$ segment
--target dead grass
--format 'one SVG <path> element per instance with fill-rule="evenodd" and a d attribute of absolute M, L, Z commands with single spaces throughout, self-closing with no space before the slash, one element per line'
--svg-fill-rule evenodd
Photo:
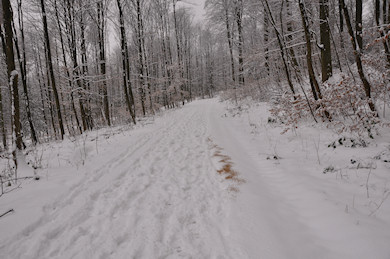
<path fill-rule="evenodd" d="M 222 148 L 215 144 L 214 144 L 210 138 L 207 139 L 210 144 L 211 148 L 216 150 L 212 156 L 220 158 L 219 163 L 223 164 L 222 165 L 222 168 L 216 171 L 221 175 L 225 175 L 225 179 L 227 180 L 231 180 L 237 183 L 245 183 L 244 179 L 238 177 L 239 173 L 232 168 L 233 164 L 232 160 L 229 156 L 222 154 Z M 234 187 L 230 188 L 234 188 L 238 190 L 238 188 Z"/>
<path fill-rule="evenodd" d="M 229 191 L 231 192 L 238 193 L 239 191 L 240 190 L 236 187 L 234 186 L 230 186 L 232 187 L 229 187 Z"/>

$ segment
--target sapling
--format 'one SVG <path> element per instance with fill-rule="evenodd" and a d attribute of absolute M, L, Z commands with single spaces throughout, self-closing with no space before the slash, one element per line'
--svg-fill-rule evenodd
<path fill-rule="evenodd" d="M 314 144 L 316 151 L 318 164 L 321 165 L 319 153 L 320 141 L 320 135 L 319 135 L 317 143 L 313 140 L 314 142 Z"/>

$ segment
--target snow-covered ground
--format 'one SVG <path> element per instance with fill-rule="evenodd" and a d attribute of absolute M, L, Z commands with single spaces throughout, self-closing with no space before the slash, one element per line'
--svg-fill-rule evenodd
<path fill-rule="evenodd" d="M 35 155 L 40 157 L 40 150 L 44 149 L 39 181 L 24 181 L 19 188 L 0 197 L 0 214 L 10 209 L 15 211 L 0 218 L 0 258 L 268 258 L 390 258 L 390 162 L 390 131 L 385 131 L 365 147 L 352 148 L 335 144 L 336 148 L 327 146 L 341 137 L 318 125 L 307 125 L 281 136 L 282 128 L 268 121 L 267 104 L 243 106 L 239 109 L 231 109 L 228 104 L 213 99 L 195 101 L 179 109 L 164 112 L 153 120 L 148 119 L 135 128 L 120 127 L 91 132 L 76 139 L 69 139 L 59 143 L 46 144 L 38 148 Z M 25 164 L 24 174 L 32 173 Z"/>

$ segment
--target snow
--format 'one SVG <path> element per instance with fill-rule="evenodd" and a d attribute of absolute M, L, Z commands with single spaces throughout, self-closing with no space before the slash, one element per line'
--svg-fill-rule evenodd
<path fill-rule="evenodd" d="M 305 125 L 281 136 L 282 126 L 268 122 L 267 104 L 242 104 L 240 109 L 214 99 L 195 101 L 179 109 L 166 111 L 158 116 L 140 122 L 141 126 L 108 128 L 92 132 L 77 138 L 39 146 L 35 155 L 43 152 L 43 168 L 39 170 L 40 180 L 25 181 L 19 188 L 0 197 L 0 214 L 11 208 L 15 211 L 0 218 L 0 253 L 2 258 L 264 258 L 390 258 L 390 201 L 389 195 L 390 164 L 385 162 L 390 153 L 390 132 L 385 130 L 365 148 L 361 147 L 352 148 L 344 146 L 327 147 L 340 137 L 321 125 Z M 227 162 L 238 175 L 234 180 L 218 172 Z M 33 174 L 22 163 L 20 175 Z M 357 164 L 368 166 L 376 164 L 371 169 L 359 168 Z M 323 173 L 325 169 L 332 167 L 333 171 Z"/>

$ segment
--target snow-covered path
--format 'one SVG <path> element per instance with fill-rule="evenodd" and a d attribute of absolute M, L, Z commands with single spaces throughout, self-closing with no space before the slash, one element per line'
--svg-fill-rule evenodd
<path fill-rule="evenodd" d="M 274 169 L 272 163 L 259 159 L 260 143 L 254 143 L 251 135 L 239 130 L 241 125 L 224 117 L 225 109 L 216 99 L 193 102 L 180 109 L 167 112 L 153 123 L 142 128 L 131 131 L 130 136 L 122 136 L 120 145 L 99 152 L 98 156 L 86 162 L 87 173 L 65 193 L 46 205 L 41 216 L 26 228 L 0 245 L 0 258 L 225 258 L 358 258 L 359 249 L 351 250 L 360 241 L 367 241 L 370 237 L 364 237 L 357 242 L 339 241 L 350 236 L 341 234 L 341 238 L 334 238 L 326 231 L 327 223 L 332 224 L 330 232 L 337 230 L 337 224 L 346 224 L 342 213 L 333 215 L 341 220 L 326 220 L 326 210 L 336 212 L 323 198 L 299 177 L 290 175 L 287 168 Z M 209 141 L 221 147 L 224 155 L 231 157 L 234 168 L 246 182 L 235 185 L 240 191 L 231 191 L 232 182 L 217 174 L 218 166 L 213 145 Z M 339 248 L 344 246 L 347 253 L 343 253 Z M 357 231 L 349 234 L 361 234 Z M 377 246 L 383 248 L 383 243 Z"/>
<path fill-rule="evenodd" d="M 141 258 L 189 257 L 200 258 L 215 257 L 226 254 L 229 249 L 225 247 L 224 238 L 226 209 L 223 205 L 228 194 L 222 189 L 211 161 L 207 143 L 207 107 L 189 105 L 183 109 L 170 113 L 170 117 L 161 118 L 147 131 L 128 139 L 127 150 L 117 154 L 101 168 L 89 173 L 87 178 L 81 182 L 51 207 L 46 207 L 45 215 L 2 248 L 2 255 L 11 258 Z"/>

